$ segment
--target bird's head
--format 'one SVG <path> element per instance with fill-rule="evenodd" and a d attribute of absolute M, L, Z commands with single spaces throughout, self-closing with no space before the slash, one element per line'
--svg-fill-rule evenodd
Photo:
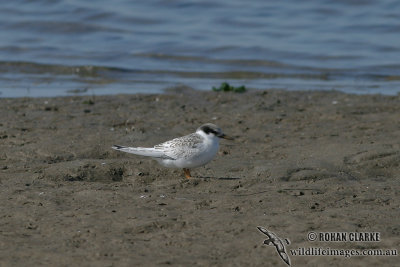
<path fill-rule="evenodd" d="M 215 125 L 210 123 L 205 123 L 207 124 L 204 124 L 197 129 L 197 131 L 200 131 L 207 135 L 215 136 L 221 138 L 223 138 L 229 140 L 233 140 L 233 138 L 226 135 L 225 135 L 219 127 Z"/>

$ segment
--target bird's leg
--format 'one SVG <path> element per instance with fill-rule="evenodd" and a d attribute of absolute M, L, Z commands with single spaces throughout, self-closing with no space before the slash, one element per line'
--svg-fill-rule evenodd
<path fill-rule="evenodd" d="M 188 179 L 191 178 L 190 170 L 185 168 L 183 168 L 184 173 L 186 178 Z"/>

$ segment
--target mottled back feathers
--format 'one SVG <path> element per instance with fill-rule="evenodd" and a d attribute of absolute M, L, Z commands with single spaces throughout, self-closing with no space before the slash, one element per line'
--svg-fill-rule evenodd
<path fill-rule="evenodd" d="M 200 135 L 196 133 L 193 133 L 188 135 L 170 140 L 155 146 L 154 145 L 154 149 L 161 151 L 163 151 L 166 156 L 174 159 L 181 158 L 188 158 L 195 154 L 204 149 L 204 144 L 203 142 L 204 138 Z"/>

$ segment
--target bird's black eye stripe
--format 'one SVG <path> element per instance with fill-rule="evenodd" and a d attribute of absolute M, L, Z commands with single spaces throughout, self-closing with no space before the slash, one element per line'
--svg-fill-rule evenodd
<path fill-rule="evenodd" d="M 218 133 L 213 129 L 211 128 L 206 126 L 206 127 L 203 128 L 203 131 L 207 134 L 212 133 L 216 135 Z"/>

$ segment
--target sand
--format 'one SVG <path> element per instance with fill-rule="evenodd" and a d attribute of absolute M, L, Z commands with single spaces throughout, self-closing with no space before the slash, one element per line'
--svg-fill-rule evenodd
<path fill-rule="evenodd" d="M 0 266 L 152 266 L 156 265 L 191 266 L 285 266 L 274 247 L 262 244 L 266 238 L 256 227 L 261 226 L 290 241 L 286 250 L 315 247 L 353 250 L 372 249 L 398 249 L 400 245 L 400 202 L 399 198 L 400 148 L 400 96 L 352 95 L 336 92 L 293 92 L 269 90 L 249 91 L 245 93 L 201 92 L 182 87 L 172 89 L 161 95 L 130 95 L 0 99 Z M 225 133 L 235 137 L 235 141 L 222 140 L 220 150 L 216 158 L 206 166 L 192 170 L 193 179 L 185 180 L 182 170 L 164 168 L 151 159 L 111 150 L 111 145 L 151 146 L 178 136 L 189 134 L 206 121 L 219 125 Z M 289 254 L 293 266 L 395 266 L 398 262 L 397 256 L 296 256 Z M 380 242 L 312 242 L 306 239 L 309 232 L 380 232 Z"/>

